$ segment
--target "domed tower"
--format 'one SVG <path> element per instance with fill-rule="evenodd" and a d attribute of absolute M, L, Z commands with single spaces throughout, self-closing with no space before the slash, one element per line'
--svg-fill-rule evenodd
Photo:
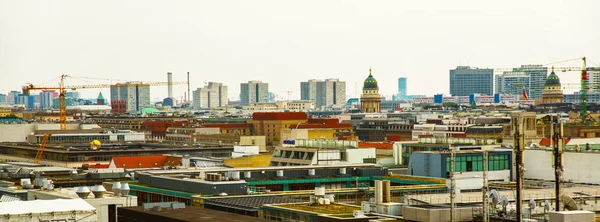
<path fill-rule="evenodd" d="M 365 80 L 363 86 L 363 91 L 361 95 L 360 101 L 361 105 L 361 113 L 379 113 L 381 108 L 381 104 L 382 98 L 379 92 L 377 81 L 372 75 L 372 70 L 370 67 L 369 72 L 369 76 Z"/>
<path fill-rule="evenodd" d="M 557 75 L 556 75 L 554 71 L 554 67 L 552 67 L 552 71 L 550 75 L 547 76 L 546 80 L 542 94 L 542 100 L 541 104 L 548 104 L 563 103 L 564 95 L 561 88 L 561 84 L 559 79 Z"/>

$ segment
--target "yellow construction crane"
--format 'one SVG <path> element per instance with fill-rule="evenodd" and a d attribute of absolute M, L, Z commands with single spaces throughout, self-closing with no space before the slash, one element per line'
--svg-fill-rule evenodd
<path fill-rule="evenodd" d="M 101 84 L 83 85 L 79 85 L 65 86 L 64 81 L 69 76 L 64 74 L 60 76 L 60 82 L 59 87 L 39 86 L 35 86 L 30 83 L 22 87 L 23 94 L 27 95 L 33 90 L 59 90 L 59 116 L 60 130 L 66 130 L 66 98 L 65 94 L 67 89 L 72 90 L 82 89 L 103 88 L 110 88 L 112 84 Z M 132 86 L 165 86 L 170 84 L 175 85 L 179 85 L 188 84 L 188 81 L 180 81 L 178 82 L 134 82 L 120 83 L 117 85 Z"/>
<path fill-rule="evenodd" d="M 38 164 L 41 158 L 44 151 L 45 147 L 47 143 L 48 138 L 53 134 L 50 133 L 45 133 L 39 149 L 33 162 L 33 163 Z"/>

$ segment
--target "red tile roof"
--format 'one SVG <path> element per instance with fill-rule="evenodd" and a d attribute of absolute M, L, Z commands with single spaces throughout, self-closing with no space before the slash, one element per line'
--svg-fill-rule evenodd
<path fill-rule="evenodd" d="M 551 141 L 550 138 L 543 138 L 539 143 L 540 146 L 549 146 L 551 145 Z M 566 145 L 570 140 L 570 138 L 565 138 L 563 141 L 564 145 Z"/>
<path fill-rule="evenodd" d="M 358 147 L 361 148 L 369 148 L 386 149 L 391 149 L 393 148 L 393 144 L 392 143 L 378 142 L 358 142 Z"/>
<path fill-rule="evenodd" d="M 104 169 L 109 167 L 109 164 L 103 164 L 97 163 L 95 164 L 91 164 L 90 163 L 89 168 L 96 169 Z"/>
<path fill-rule="evenodd" d="M 305 112 L 257 112 L 253 113 L 253 120 L 306 120 L 307 116 Z"/>
<path fill-rule="evenodd" d="M 113 157 L 111 163 L 114 167 L 119 168 L 131 169 L 138 168 L 148 168 L 166 166 L 177 166 L 180 164 L 182 157 L 156 156 L 121 156 L 119 157 Z"/>
<path fill-rule="evenodd" d="M 245 123 L 226 123 L 222 124 L 204 124 L 201 126 L 208 128 L 252 128 L 253 126 L 253 124 Z"/>

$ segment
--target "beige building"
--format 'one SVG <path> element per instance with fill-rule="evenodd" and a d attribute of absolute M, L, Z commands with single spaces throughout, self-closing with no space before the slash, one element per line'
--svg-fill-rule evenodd
<path fill-rule="evenodd" d="M 240 88 L 240 102 L 242 106 L 245 106 L 254 103 L 268 102 L 269 98 L 268 91 L 268 83 L 264 83 L 260 81 L 250 81 L 247 83 L 241 83 Z"/>
<path fill-rule="evenodd" d="M 302 112 L 254 112 L 252 120 L 247 122 L 254 125 L 255 135 L 264 135 L 266 138 L 267 145 L 277 145 L 282 143 L 282 139 L 280 138 L 282 130 L 307 122 L 307 117 L 306 113 Z"/>
<path fill-rule="evenodd" d="M 228 87 L 220 83 L 213 82 L 209 82 L 206 86 L 202 88 L 198 88 L 197 90 L 193 91 L 193 109 L 208 109 L 222 107 L 228 105 Z"/>
<path fill-rule="evenodd" d="M 369 71 L 370 73 L 367 79 L 365 79 L 363 87 L 363 92 L 360 99 L 361 107 L 361 113 L 379 113 L 381 109 L 381 105 L 382 97 L 379 93 L 379 89 L 378 87 L 377 80 L 373 77 L 370 69 Z"/>
<path fill-rule="evenodd" d="M 559 79 L 557 75 L 556 75 L 554 71 L 554 67 L 553 66 L 551 74 L 546 78 L 546 82 L 542 94 L 541 104 L 548 104 L 563 103 L 564 99 L 564 95 L 561 88 L 561 84 Z"/>
<path fill-rule="evenodd" d="M 247 106 L 242 107 L 243 110 L 258 111 L 303 111 L 310 110 L 315 108 L 313 101 L 301 100 L 296 100 L 294 101 L 285 101 L 273 102 L 257 103 L 253 103 Z"/>

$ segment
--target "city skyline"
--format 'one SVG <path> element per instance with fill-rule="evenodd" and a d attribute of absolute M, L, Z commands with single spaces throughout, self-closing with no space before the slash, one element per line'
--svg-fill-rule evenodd
<path fill-rule="evenodd" d="M 307 79 L 337 78 L 347 83 L 347 93 L 361 92 L 359 86 L 371 65 L 380 82 L 381 93 L 387 97 L 396 93 L 395 80 L 400 76 L 411 79 L 411 94 L 426 94 L 448 93 L 447 72 L 458 65 L 468 65 L 483 68 L 518 67 L 523 64 L 544 64 L 579 57 L 588 56 L 590 66 L 597 66 L 600 61 L 600 30 L 591 28 L 599 21 L 592 16 L 599 3 L 595 1 L 583 1 L 564 3 L 557 1 L 543 1 L 484 3 L 476 1 L 424 3 L 418 2 L 404 3 L 391 1 L 368 3 L 350 1 L 338 2 L 304 2 L 300 4 L 283 3 L 275 1 L 231 2 L 206 2 L 186 1 L 176 4 L 155 1 L 117 3 L 105 2 L 96 6 L 95 10 L 74 10 L 89 5 L 78 1 L 50 2 L 38 4 L 5 1 L 0 4 L 0 32 L 4 33 L 0 39 L 0 74 L 11 77 L 0 83 L 0 92 L 5 93 L 18 89 L 27 82 L 48 85 L 47 80 L 55 79 L 61 74 L 101 78 L 149 81 L 166 81 L 165 72 L 172 72 L 174 81 L 186 80 L 185 72 L 191 73 L 191 88 L 198 88 L 204 82 L 219 82 L 232 86 L 251 80 L 260 80 L 270 84 L 270 91 L 283 95 L 291 89 L 293 98 L 300 98 L 300 90 L 297 83 Z M 167 87 L 153 87 L 151 97 L 167 98 Z M 565 83 L 577 83 L 578 75 L 557 73 Z M 80 90 L 85 97 L 94 98 L 99 91 L 108 95 L 109 89 L 95 90 Z M 174 97 L 178 99 L 187 91 L 182 87 L 174 87 Z M 229 95 L 233 97 L 240 94 L 237 87 L 231 87 Z M 580 66 L 580 62 L 575 61 L 564 66 Z M 80 81 L 68 80 L 68 84 L 84 84 Z M 510 35 L 525 31 L 529 35 Z M 110 11 L 111 16 L 106 18 L 106 11 Z"/>

